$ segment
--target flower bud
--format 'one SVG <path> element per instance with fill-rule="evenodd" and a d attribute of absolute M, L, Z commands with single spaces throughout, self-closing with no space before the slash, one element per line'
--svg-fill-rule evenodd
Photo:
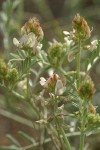
<path fill-rule="evenodd" d="M 0 75 L 3 79 L 4 77 L 7 73 L 8 71 L 8 67 L 4 61 L 2 60 L 0 60 Z"/>
<path fill-rule="evenodd" d="M 79 88 L 78 92 L 80 97 L 84 100 L 89 101 L 91 99 L 92 99 L 93 96 L 96 90 L 95 90 L 93 82 L 89 80 L 82 82 Z"/>
<path fill-rule="evenodd" d="M 35 18 L 30 19 L 27 23 L 26 21 L 25 25 L 21 28 L 21 31 L 22 35 L 20 39 L 18 40 L 15 38 L 13 38 L 13 41 L 14 45 L 20 49 L 21 49 L 28 52 L 29 54 L 33 53 L 35 55 L 39 54 L 40 51 L 42 47 L 42 44 L 40 42 L 43 38 L 43 32 L 41 27 L 40 26 L 39 21 Z"/>
<path fill-rule="evenodd" d="M 91 34 L 91 33 L 90 29 L 86 21 L 83 17 L 78 14 L 74 17 L 72 24 L 73 25 L 73 29 L 75 30 L 75 37 L 79 39 L 80 37 L 81 40 L 85 40 L 89 38 L 90 38 Z"/>
<path fill-rule="evenodd" d="M 100 116 L 97 112 L 97 114 L 90 114 L 88 115 L 88 119 L 89 123 L 94 124 L 92 123 L 96 124 L 99 124 L 100 126 Z"/>
<path fill-rule="evenodd" d="M 59 61 L 61 58 L 63 51 L 63 47 L 61 43 L 55 42 L 56 43 L 51 43 L 53 44 L 49 47 L 48 51 L 48 55 L 51 62 L 52 63 L 56 65 L 59 65 L 57 64 L 61 61 Z"/>
<path fill-rule="evenodd" d="M 89 108 L 91 113 L 95 114 L 96 112 L 96 108 L 91 104 L 89 104 Z"/>
<path fill-rule="evenodd" d="M 14 68 L 11 69 L 10 68 L 6 77 L 6 83 L 10 82 L 8 83 L 14 83 L 17 79 L 18 75 L 18 71 Z"/>
<path fill-rule="evenodd" d="M 22 26 L 21 31 L 22 35 L 31 33 L 32 31 L 34 33 L 38 40 L 39 41 L 43 40 L 43 31 L 40 25 L 39 20 L 35 18 L 31 18 L 30 20 L 29 18 L 29 21 L 25 23 L 23 27 Z"/>

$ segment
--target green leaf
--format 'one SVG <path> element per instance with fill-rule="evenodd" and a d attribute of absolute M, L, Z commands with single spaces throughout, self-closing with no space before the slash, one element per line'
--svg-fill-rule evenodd
<path fill-rule="evenodd" d="M 79 105 L 77 103 L 73 102 L 72 101 L 72 105 L 77 108 L 79 108 Z"/>
<path fill-rule="evenodd" d="M 2 115 L 6 117 L 14 120 L 25 125 L 29 127 L 34 128 L 34 125 L 32 121 L 17 115 L 13 113 L 7 111 L 0 108 L 0 115 Z"/>
<path fill-rule="evenodd" d="M 21 1 L 19 0 L 15 0 L 13 3 L 13 9 L 14 9 L 19 5 Z"/>
<path fill-rule="evenodd" d="M 13 145 L 11 146 L 0 146 L 0 150 L 19 150 L 19 148 L 17 148 Z"/>
<path fill-rule="evenodd" d="M 26 133 L 22 131 L 17 132 L 22 136 L 20 137 L 24 137 L 23 138 L 31 143 L 35 143 L 35 140 L 30 136 Z"/>
<path fill-rule="evenodd" d="M 17 146 L 18 147 L 22 146 L 20 144 L 12 135 L 8 134 L 6 136 L 12 143 L 13 144 Z"/>

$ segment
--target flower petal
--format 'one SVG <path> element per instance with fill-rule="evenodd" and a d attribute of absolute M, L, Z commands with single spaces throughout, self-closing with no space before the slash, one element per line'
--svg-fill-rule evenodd
<path fill-rule="evenodd" d="M 40 83 L 43 87 L 45 85 L 46 81 L 46 79 L 42 77 L 40 79 Z"/>
<path fill-rule="evenodd" d="M 66 35 L 70 35 L 70 32 L 66 31 L 64 31 L 62 32 Z"/>
<path fill-rule="evenodd" d="M 19 41 L 15 38 L 13 38 L 13 44 L 18 47 L 19 45 Z"/>
<path fill-rule="evenodd" d="M 61 80 L 57 80 L 55 88 L 55 94 L 58 95 L 62 95 L 64 92 L 66 88 L 65 86 L 64 88 L 62 81 Z"/>

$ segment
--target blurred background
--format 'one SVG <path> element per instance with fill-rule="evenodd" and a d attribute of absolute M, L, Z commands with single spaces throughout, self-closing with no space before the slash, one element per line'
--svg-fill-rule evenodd
<path fill-rule="evenodd" d="M 53 38 L 58 39 L 56 40 L 61 41 L 63 40 L 63 36 L 62 31 L 66 30 L 68 31 L 72 28 L 71 26 L 72 20 L 74 16 L 76 13 L 80 13 L 80 15 L 84 16 L 88 22 L 91 29 L 93 28 L 92 37 L 100 39 L 100 0 L 0 0 L 0 57 L 3 58 L 9 59 L 9 53 L 14 50 L 13 43 L 12 41 L 13 37 L 19 37 L 21 27 L 24 23 L 26 21 L 30 18 L 34 16 L 38 18 L 39 19 L 44 32 L 43 48 L 46 50 L 48 46 L 48 41 L 52 41 Z M 9 133 L 13 135 L 20 140 L 16 131 L 23 130 L 34 135 L 35 137 L 35 133 L 31 133 L 31 128 L 28 127 L 17 122 L 7 118 L 5 113 L 5 115 L 0 115 L 0 145 L 10 145 L 10 143 L 5 136 Z M 100 61 L 98 61 L 91 72 L 91 76 L 95 84 L 97 91 L 95 97 L 94 96 L 95 101 L 93 101 L 94 105 L 99 105 L 98 109 L 96 110 L 100 113 Z M 100 150 L 100 135 L 96 135 L 95 137 L 95 141 L 93 141 L 94 139 L 92 135 L 88 140 L 91 146 L 90 150 Z M 2 101 L 3 97 L 1 92 L 0 102 L 0 106 L 4 105 Z M 7 107 L 10 108 L 9 104 L 6 103 Z M 28 144 L 24 142 L 26 141 L 22 141 L 22 144 Z"/>

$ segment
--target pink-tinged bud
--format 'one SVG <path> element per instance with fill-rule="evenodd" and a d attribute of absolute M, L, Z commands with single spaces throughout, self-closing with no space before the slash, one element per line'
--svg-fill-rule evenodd
<path fill-rule="evenodd" d="M 89 38 L 90 38 L 91 34 L 91 32 L 87 22 L 84 18 L 85 17 L 83 17 L 78 14 L 74 17 L 72 24 L 73 25 L 73 29 L 75 30 L 75 36 L 76 38 L 80 38 L 81 40 L 85 40 Z"/>
<path fill-rule="evenodd" d="M 35 18 L 31 18 L 30 20 L 29 18 L 29 21 L 25 23 L 23 27 L 21 29 L 21 33 L 24 34 L 30 34 L 28 33 L 33 32 L 37 38 L 39 42 L 40 41 L 43 40 L 43 34 L 44 36 L 43 31 L 40 25 L 39 20 Z"/>
<path fill-rule="evenodd" d="M 49 92 L 54 94 L 57 95 L 62 95 L 64 92 L 66 88 L 64 85 L 64 84 L 61 79 L 57 74 L 53 74 L 48 80 L 45 80 L 42 76 L 40 79 L 40 83 L 44 88 L 48 89 Z"/>

